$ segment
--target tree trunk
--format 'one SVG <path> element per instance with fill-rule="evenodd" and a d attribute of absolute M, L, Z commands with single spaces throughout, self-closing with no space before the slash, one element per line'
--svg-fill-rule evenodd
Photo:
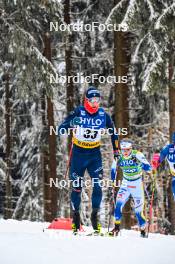
<path fill-rule="evenodd" d="M 55 183 L 57 178 L 56 171 L 56 136 L 53 132 L 53 135 L 47 134 L 48 138 L 48 146 L 49 147 L 44 150 L 44 159 L 43 161 L 44 171 L 44 219 L 47 221 L 52 221 L 57 215 L 57 202 L 58 198 L 57 193 L 57 189 L 54 185 L 50 186 L 50 179 L 52 179 Z M 53 104 L 51 99 L 48 95 L 43 97 L 46 98 L 47 106 L 47 120 L 48 132 L 50 126 L 54 126 L 54 115 Z M 44 34 L 44 45 L 45 43 L 44 55 L 50 62 L 51 60 L 51 41 L 49 33 Z M 47 171 L 47 163 L 48 165 L 49 171 Z M 43 107 L 45 107 L 44 104 Z"/>
<path fill-rule="evenodd" d="M 9 79 L 9 75 L 8 73 L 4 75 L 5 85 L 5 118 L 6 136 L 6 163 L 7 167 L 6 174 L 6 194 L 5 201 L 4 218 L 7 219 L 11 218 L 12 214 L 12 195 L 11 176 L 11 128 L 11 111 L 10 96 Z"/>
<path fill-rule="evenodd" d="M 49 176 L 48 163 L 49 165 L 48 156 L 49 156 L 48 151 L 47 137 L 47 133 L 46 110 L 46 99 L 45 90 L 43 87 L 43 90 L 41 100 L 42 118 L 42 124 L 43 128 L 42 132 L 42 136 L 41 141 L 42 139 L 41 154 L 41 167 L 43 182 L 43 191 L 44 209 L 44 220 L 46 221 L 50 221 L 51 217 L 51 210 L 50 212 L 51 204 L 51 194 L 49 184 Z"/>
<path fill-rule="evenodd" d="M 72 48 L 71 37 L 71 33 L 68 33 L 66 37 L 65 55 L 66 71 L 66 76 L 72 76 L 73 74 L 72 54 Z M 74 106 L 73 101 L 74 91 L 74 87 L 73 82 L 71 77 L 70 81 L 67 80 L 66 87 L 66 91 L 67 105 L 66 103 L 67 108 L 67 112 L 68 114 L 73 110 Z M 64 21 L 66 24 L 70 24 L 71 19 L 70 16 L 70 0 L 65 0 L 64 5 Z M 72 139 L 72 135 L 70 135 L 68 139 L 68 151 L 70 151 Z"/>
<path fill-rule="evenodd" d="M 65 56 L 66 72 L 66 76 L 72 76 L 73 74 L 72 52 L 71 34 L 72 33 L 68 33 L 66 36 L 65 43 L 66 41 L 65 50 Z M 72 79 L 72 77 L 69 82 L 67 78 L 66 87 L 66 104 L 67 114 L 69 114 L 74 108 L 74 87 Z M 69 0 L 65 0 L 64 3 L 64 21 L 66 24 L 70 24 L 71 23 L 70 10 L 71 9 L 70 7 L 71 1 Z M 72 135 L 71 133 L 68 137 L 68 153 L 70 153 L 72 142 Z M 69 200 L 69 193 L 67 193 L 67 199 L 64 200 Z M 72 212 L 70 211 L 70 216 L 72 215 Z M 70 209 L 71 210 L 71 206 L 70 204 Z"/>
<path fill-rule="evenodd" d="M 175 132 L 175 85 L 173 82 L 173 72 L 174 62 L 175 56 L 172 50 L 172 53 L 170 54 L 169 71 L 169 110 L 170 126 L 169 130 L 170 136 L 170 141 L 171 143 L 172 133 Z M 171 184 L 171 180 L 170 183 L 169 190 L 170 190 L 168 198 L 169 204 L 169 220 L 171 223 L 171 233 L 174 234 L 175 234 L 175 202 L 173 199 Z"/>
<path fill-rule="evenodd" d="M 130 61 L 130 57 L 128 54 L 128 47 L 129 49 L 128 40 L 128 33 L 120 32 L 114 32 L 114 67 L 115 75 L 118 79 L 118 76 L 127 76 L 128 72 L 128 69 Z M 115 124 L 117 128 L 127 128 L 129 132 L 129 101 L 128 103 L 129 95 L 129 91 L 128 84 L 126 83 L 117 83 L 115 86 Z M 122 222 L 125 228 L 130 229 L 131 227 L 131 217 L 130 210 L 131 212 L 130 202 L 128 201 L 123 211 L 123 220 Z M 120 181 L 122 178 L 122 174 L 120 170 L 119 175 Z"/>

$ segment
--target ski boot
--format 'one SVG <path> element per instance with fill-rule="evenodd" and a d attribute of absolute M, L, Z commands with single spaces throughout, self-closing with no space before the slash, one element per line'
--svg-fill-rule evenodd
<path fill-rule="evenodd" d="M 91 220 L 92 226 L 94 230 L 93 234 L 96 235 L 100 235 L 101 233 L 101 225 L 98 221 L 98 211 L 100 210 L 96 209 L 93 209 L 91 215 Z"/>
<path fill-rule="evenodd" d="M 74 235 L 77 235 L 80 228 L 80 215 L 79 211 L 73 211 L 73 217 L 72 226 L 72 230 Z"/>
<path fill-rule="evenodd" d="M 108 236 L 112 236 L 110 237 L 114 236 L 112 237 L 117 236 L 118 236 L 120 229 L 120 224 L 115 222 L 115 225 L 113 229 L 112 230 L 108 232 Z"/>
<path fill-rule="evenodd" d="M 140 235 L 142 238 L 146 238 L 147 237 L 146 232 L 146 228 L 144 227 L 145 228 L 141 228 L 140 231 Z"/>

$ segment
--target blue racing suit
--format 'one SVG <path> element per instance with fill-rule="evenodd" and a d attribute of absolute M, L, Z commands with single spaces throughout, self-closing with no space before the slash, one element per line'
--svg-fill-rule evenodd
<path fill-rule="evenodd" d="M 70 113 L 70 114 L 58 128 L 58 132 L 60 135 L 62 130 L 67 130 L 70 128 L 75 128 L 73 134 L 73 146 L 71 162 L 70 167 L 70 178 L 72 182 L 71 205 L 73 210 L 79 210 L 81 199 L 81 194 L 83 179 L 86 168 L 92 180 L 93 191 L 92 194 L 92 209 L 99 209 L 101 203 L 102 197 L 102 192 L 101 187 L 99 183 L 102 178 L 103 173 L 102 164 L 102 160 L 101 156 L 100 147 L 101 131 L 107 128 L 111 135 L 111 139 L 114 151 L 116 151 L 118 147 L 118 136 L 115 130 L 114 125 L 109 115 L 105 112 L 103 108 L 99 108 L 96 114 L 90 114 L 85 110 L 84 106 L 80 106 Z"/>
<path fill-rule="evenodd" d="M 175 144 L 169 144 L 167 145 L 162 149 L 160 153 L 160 157 L 159 161 L 160 163 L 164 160 L 166 159 L 168 163 L 170 168 L 170 172 L 172 176 L 172 190 L 174 199 L 175 201 Z"/>

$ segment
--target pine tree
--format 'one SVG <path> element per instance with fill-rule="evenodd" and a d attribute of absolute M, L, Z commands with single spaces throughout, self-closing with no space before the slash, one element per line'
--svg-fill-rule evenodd
<path fill-rule="evenodd" d="M 19 126 L 12 127 L 18 131 L 18 135 L 15 140 L 17 151 L 16 153 L 12 153 L 16 155 L 16 161 L 21 161 L 16 166 L 15 172 L 19 175 L 22 175 L 25 185 L 18 185 L 21 191 L 21 196 L 19 199 L 14 212 L 13 217 L 26 217 L 34 219 L 42 219 L 43 215 L 42 208 L 41 185 L 43 183 L 39 180 L 41 176 L 40 161 L 40 157 L 39 153 L 42 142 L 37 140 L 41 138 L 41 129 L 37 127 L 35 122 L 29 118 L 30 114 L 28 109 L 26 114 L 28 123 L 28 128 L 24 128 L 21 124 L 24 113 L 24 108 L 22 109 L 22 113 L 19 113 L 21 105 L 26 108 L 32 107 L 32 110 L 36 111 L 36 119 L 41 127 L 42 126 L 40 112 L 40 107 L 38 103 L 38 100 L 43 87 L 50 99 L 55 86 L 50 84 L 49 76 L 50 72 L 55 74 L 56 68 L 43 55 L 43 34 L 49 27 L 49 21 L 52 19 L 56 19 L 60 21 L 60 15 L 61 5 L 57 2 L 50 0 L 44 3 L 37 1 L 16 1 L 9 3 L 9 1 L 3 1 L 2 6 L 2 14 L 1 19 L 2 25 L 1 29 L 2 33 L 5 37 L 1 40 L 2 47 L 5 47 L 1 50 L 2 56 L 1 67 L 5 67 L 5 65 L 14 65 L 10 69 L 10 73 L 14 79 L 13 86 L 14 88 L 12 97 L 16 96 L 14 100 L 18 100 L 13 111 L 16 113 L 15 120 Z M 29 137 L 33 132 L 34 141 L 36 140 L 34 145 L 30 144 L 26 145 Z M 35 135 L 34 130 L 29 130 L 32 125 L 36 126 L 38 130 Z M 36 202 L 31 203 L 32 197 L 34 198 L 38 197 L 38 205 Z M 34 185 L 30 184 L 25 180 L 30 176 L 30 180 Z M 58 95 L 62 95 L 61 87 Z M 23 145 L 20 139 L 21 135 L 23 138 Z M 22 102 L 22 97 L 25 97 L 25 101 Z M 38 210 L 40 207 L 40 214 L 38 214 Z M 35 184 L 39 184 L 37 189 Z M 55 197 L 53 203 L 57 202 L 56 201 Z M 20 199 L 25 196 L 25 199 Z M 37 213 L 35 215 L 35 208 Z M 33 166 L 30 165 L 34 162 Z M 25 168 L 23 172 L 23 167 Z"/>
<path fill-rule="evenodd" d="M 132 77 L 132 81 L 130 84 L 130 94 L 134 97 L 130 96 L 131 107 L 134 107 L 135 114 L 130 111 L 131 123 L 134 128 L 132 131 L 139 136 L 144 136 L 144 134 L 148 133 L 148 127 L 158 125 L 162 117 L 156 113 L 166 109 L 162 109 L 162 101 L 166 102 L 167 90 L 169 83 L 168 66 L 169 68 L 169 58 L 174 56 L 173 40 L 175 33 L 173 23 L 173 19 L 175 8 L 174 1 L 168 0 L 152 1 L 130 0 L 132 1 L 122 0 L 114 6 L 107 20 L 107 23 L 116 19 L 117 23 L 122 25 L 127 26 L 128 30 L 133 34 L 131 58 L 130 73 Z M 172 121 L 173 119 L 172 104 L 174 104 L 174 97 L 171 93 L 170 100 L 170 135 L 173 129 Z M 156 140 L 159 144 L 154 143 L 153 149 L 162 147 L 156 138 Z M 172 229 L 174 229 L 174 217 L 171 217 Z M 170 215 L 173 216 L 172 209 L 170 209 Z M 171 73 L 171 80 L 174 75 L 174 73 Z M 173 91 L 170 87 L 170 93 Z M 166 142 L 164 139 L 164 145 Z M 134 125 L 133 123 L 135 117 Z"/>

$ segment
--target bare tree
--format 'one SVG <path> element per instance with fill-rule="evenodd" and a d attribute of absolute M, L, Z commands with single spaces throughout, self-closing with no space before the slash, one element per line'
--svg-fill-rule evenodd
<path fill-rule="evenodd" d="M 120 32 L 114 32 L 114 67 L 115 75 L 116 77 L 121 76 L 126 76 L 128 75 L 128 71 L 130 60 L 130 58 L 128 50 L 129 34 L 128 33 Z M 117 83 L 115 86 L 115 124 L 117 128 L 127 128 L 129 132 L 129 101 L 128 103 L 129 97 L 129 88 L 127 83 Z M 130 213 L 131 209 L 130 207 L 130 203 L 129 200 L 123 211 L 123 224 L 125 228 L 130 229 L 131 225 L 131 220 Z M 120 181 L 122 178 L 122 174 L 120 170 L 119 172 L 119 177 Z"/>
<path fill-rule="evenodd" d="M 66 41 L 65 48 L 65 56 L 66 72 L 66 76 L 72 76 L 73 72 L 72 57 L 72 52 L 71 33 L 67 33 L 65 41 Z M 67 78 L 66 88 L 67 106 L 67 113 L 70 113 L 73 109 L 74 106 L 73 101 L 74 89 L 73 82 L 72 78 Z M 65 0 L 64 5 L 64 21 L 66 24 L 70 24 L 71 22 L 70 11 L 70 7 L 71 3 L 70 0 Z M 70 150 L 72 138 L 72 136 L 69 136 L 68 143 L 68 149 Z"/>
<path fill-rule="evenodd" d="M 51 134 L 53 135 L 47 134 L 48 138 L 47 137 L 48 143 L 48 151 L 47 148 L 44 152 L 44 156 L 45 156 L 43 161 L 44 169 L 44 202 L 45 200 L 44 207 L 44 217 L 46 221 L 50 221 L 57 216 L 57 188 L 53 184 L 51 188 L 50 184 L 50 180 L 53 180 L 55 183 L 57 178 L 56 171 L 56 137 L 54 133 Z M 47 104 L 47 120 L 48 128 L 47 133 L 49 133 L 49 127 L 52 126 L 54 127 L 54 117 L 53 104 L 50 96 L 49 95 L 45 95 L 46 100 Z M 44 55 L 50 62 L 51 60 L 51 40 L 50 35 L 51 34 L 47 33 L 44 36 L 44 44 L 45 46 L 44 51 Z M 49 171 L 48 172 L 46 166 L 47 162 L 48 164 Z"/>

